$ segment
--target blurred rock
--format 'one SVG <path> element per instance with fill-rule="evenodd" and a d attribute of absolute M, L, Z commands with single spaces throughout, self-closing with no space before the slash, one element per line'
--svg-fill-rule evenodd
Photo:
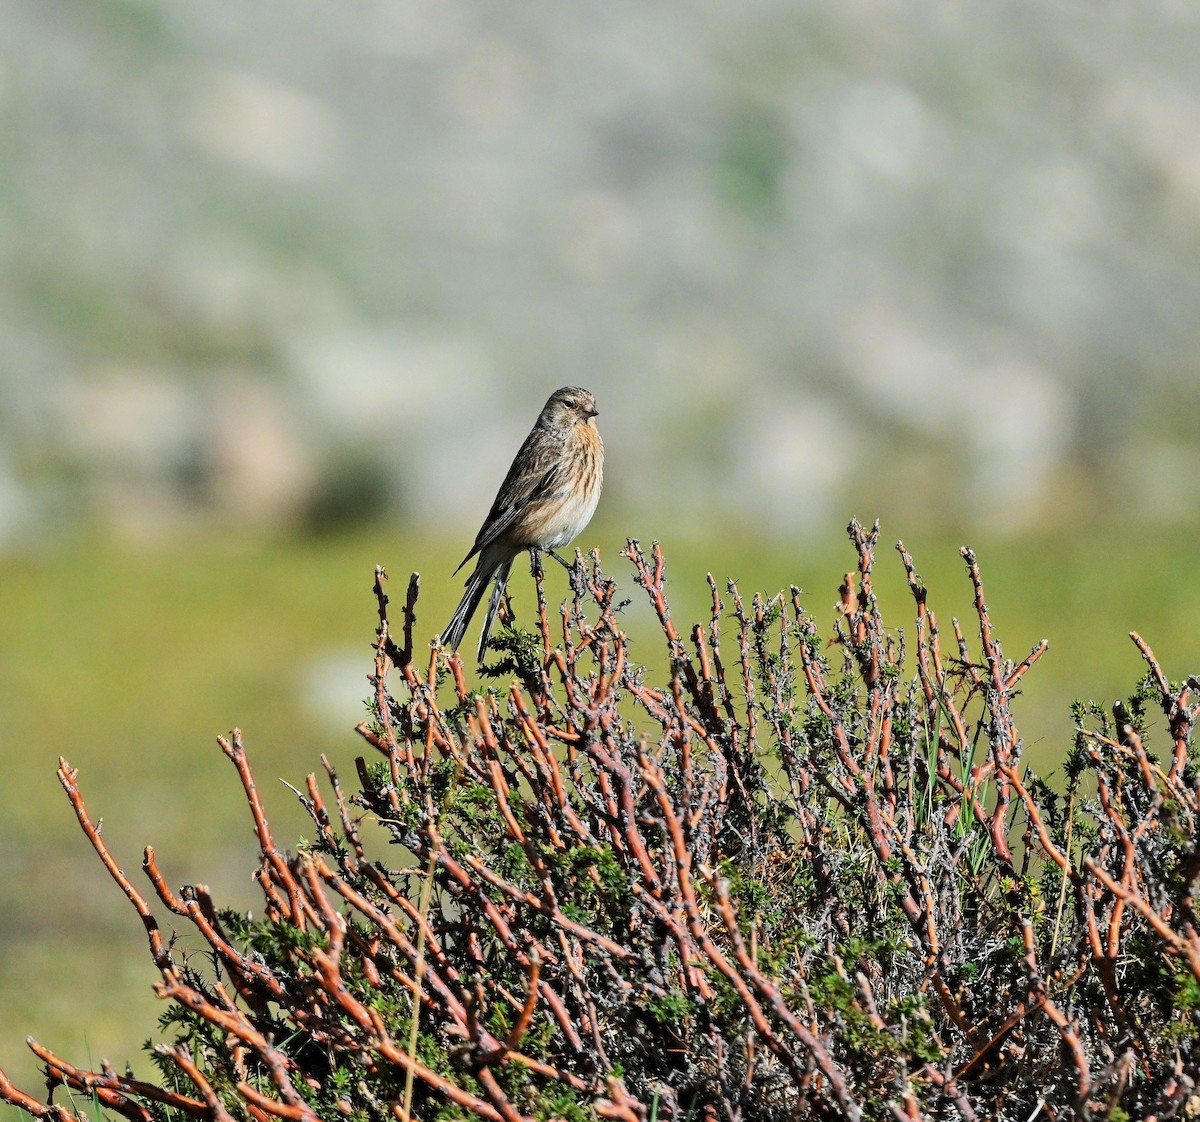
<path fill-rule="evenodd" d="M 200 88 L 185 113 L 184 133 L 207 153 L 288 179 L 306 179 L 323 170 L 334 157 L 339 128 L 335 114 L 327 105 L 287 84 L 249 73 L 227 73 L 214 76 Z"/>

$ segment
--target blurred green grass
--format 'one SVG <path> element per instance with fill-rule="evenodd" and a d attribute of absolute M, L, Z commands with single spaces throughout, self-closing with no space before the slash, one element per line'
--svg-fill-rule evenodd
<path fill-rule="evenodd" d="M 352 732 L 368 690 L 375 611 L 371 587 L 375 563 L 388 565 L 394 606 L 399 606 L 410 569 L 424 574 L 417 629 L 421 643 L 438 631 L 461 591 L 460 540 L 406 535 L 389 526 L 324 538 L 269 539 L 242 531 L 137 547 L 99 540 L 78 539 L 47 554 L 0 558 L 0 737 L 6 795 L 0 830 L 0 1063 L 28 1089 L 39 1085 L 35 1064 L 22 1043 L 28 1033 L 76 1061 L 91 1053 L 146 1073 L 149 1061 L 138 1051 L 158 1015 L 142 925 L 88 848 L 54 775 L 60 754 L 75 766 L 92 814 L 105 819 L 104 838 L 140 887 L 141 849 L 151 843 L 171 884 L 207 883 L 221 904 L 255 909 L 253 836 L 235 776 L 213 739 L 235 724 L 243 729 L 278 842 L 288 848 L 309 831 L 295 797 L 279 780 L 300 785 L 325 752 L 349 783 L 363 744 Z M 1020 660 L 1041 637 L 1051 641 L 1016 710 L 1031 762 L 1044 773 L 1055 770 L 1072 737 L 1068 705 L 1075 696 L 1109 702 L 1132 688 L 1144 669 L 1126 633 L 1141 630 L 1173 679 L 1198 671 L 1200 536 L 1193 530 L 1096 531 L 974 539 L 995 624 L 1008 656 Z M 751 536 L 664 535 L 674 619 L 683 632 L 708 615 L 707 573 L 737 580 L 744 595 L 799 584 L 822 629 L 828 629 L 843 572 L 855 562 L 845 535 L 835 528 L 801 545 L 765 544 Z M 954 614 L 975 640 L 970 592 L 956 536 L 926 532 L 907 540 L 947 635 Z M 614 524 L 599 524 L 586 535 L 633 601 L 626 618 L 642 661 L 661 666 L 662 641 L 619 553 L 624 540 Z M 914 610 L 887 526 L 876 563 L 876 586 L 889 627 L 910 628 Z M 520 569 L 513 586 L 517 610 L 527 613 L 533 597 Z M 551 565 L 547 588 L 553 597 L 565 592 L 564 576 Z"/>

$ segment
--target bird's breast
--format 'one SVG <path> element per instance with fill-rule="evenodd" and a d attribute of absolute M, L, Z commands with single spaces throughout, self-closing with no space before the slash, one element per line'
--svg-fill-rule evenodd
<path fill-rule="evenodd" d="M 520 537 L 531 545 L 549 549 L 556 549 L 567 544 L 582 532 L 595 512 L 602 488 L 603 445 L 598 432 L 590 426 L 580 424 L 563 446 L 564 468 L 561 485 L 554 494 L 528 507 L 522 514 L 518 531 Z"/>

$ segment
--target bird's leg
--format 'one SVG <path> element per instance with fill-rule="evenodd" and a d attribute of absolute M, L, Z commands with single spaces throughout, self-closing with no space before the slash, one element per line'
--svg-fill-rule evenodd
<path fill-rule="evenodd" d="M 531 559 L 531 576 L 536 580 L 540 581 L 544 576 L 544 571 L 541 560 L 541 550 L 537 547 L 530 547 L 529 551 Z"/>
<path fill-rule="evenodd" d="M 573 568 L 573 564 L 568 562 L 564 559 L 553 549 L 547 549 L 546 552 L 562 565 L 566 569 L 569 571 Z"/>

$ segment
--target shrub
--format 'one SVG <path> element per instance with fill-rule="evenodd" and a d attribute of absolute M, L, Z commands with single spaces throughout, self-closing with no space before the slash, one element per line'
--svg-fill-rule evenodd
<path fill-rule="evenodd" d="M 830 637 L 801 607 L 798 589 L 770 599 L 711 584 L 711 616 L 682 636 L 669 613 L 662 552 L 630 542 L 623 554 L 659 622 L 668 665 L 660 680 L 637 661 L 619 621 L 626 604 L 594 553 L 572 567 L 572 595 L 554 616 L 539 581 L 536 631 L 505 630 L 485 690 L 469 686 L 461 660 L 436 650 L 416 663 L 414 576 L 394 642 L 381 570 L 376 577 L 380 619 L 370 719 L 358 729 L 376 755 L 358 762 L 358 792 L 348 796 L 328 762 L 300 796 L 314 823 L 313 839 L 286 855 L 270 832 L 240 734 L 220 742 L 238 773 L 261 846 L 262 918 L 221 911 L 202 888 L 172 892 L 147 849 L 143 868 L 161 905 L 202 937 L 208 953 L 184 954 L 162 931 L 147 900 L 105 849 L 65 760 L 59 774 L 90 841 L 145 923 L 166 1009 L 154 1055 L 159 1081 L 80 1069 L 35 1043 L 51 1082 L 89 1093 L 102 1108 L 134 1118 L 633 1120 L 1169 1118 L 1198 1112 L 1200 956 L 1194 894 L 1200 870 L 1192 681 L 1172 684 L 1137 635 L 1148 675 L 1114 713 L 1080 704 L 1062 792 L 1025 769 L 1011 703 L 1046 644 L 1014 663 L 1001 654 L 974 555 L 964 550 L 978 624 L 978 644 L 955 620 L 946 645 L 910 556 L 898 546 L 917 610 L 911 631 L 886 629 L 871 583 L 878 532 L 850 524 L 858 568 L 846 576 Z M 0 1072 L 0 1096 L 33 1116 L 74 1117 L 20 1092 Z M 1161 759 L 1146 746 L 1146 715 L 1159 708 L 1167 721 Z M 381 836 L 398 849 L 387 862 L 375 853 Z"/>

